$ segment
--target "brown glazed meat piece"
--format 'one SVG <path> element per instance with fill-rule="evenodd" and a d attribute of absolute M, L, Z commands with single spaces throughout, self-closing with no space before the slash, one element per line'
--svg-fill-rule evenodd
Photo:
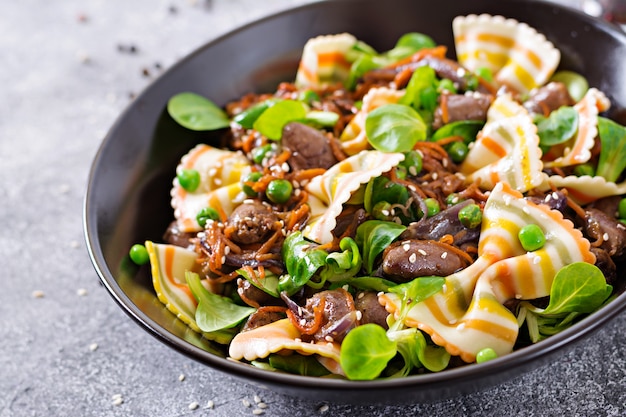
<path fill-rule="evenodd" d="M 288 162 L 292 170 L 302 170 L 314 168 L 322 168 L 327 169 L 338 162 L 333 153 L 330 145 L 329 138 L 320 131 L 312 127 L 296 122 L 291 122 L 284 126 L 281 142 L 284 149 L 290 151 L 291 155 L 288 160 Z"/>
<path fill-rule="evenodd" d="M 358 293 L 355 298 L 355 308 L 362 313 L 360 323 L 361 325 L 371 323 L 377 324 L 386 329 L 388 329 L 388 325 L 386 320 L 389 314 L 385 309 L 378 301 L 378 296 L 376 292 L 370 291 L 364 291 Z"/>
<path fill-rule="evenodd" d="M 286 317 L 284 310 L 279 309 L 272 307 L 263 306 L 263 307 L 258 308 L 258 310 L 249 316 L 241 331 L 243 332 L 255 329 L 282 319 Z"/>
<path fill-rule="evenodd" d="M 553 111 L 563 106 L 570 106 L 574 104 L 574 101 L 570 95 L 565 85 L 559 82 L 551 82 L 544 86 L 531 91 L 528 100 L 523 103 L 523 106 L 531 113 L 539 114 L 544 116 L 548 116 Z"/>
<path fill-rule="evenodd" d="M 275 230 L 275 224 L 278 220 L 277 216 L 268 207 L 257 201 L 247 202 L 236 207 L 229 217 L 227 223 L 227 228 L 230 238 L 235 242 L 242 244 L 250 244 L 262 242 L 271 232 Z"/>
<path fill-rule="evenodd" d="M 602 241 L 599 247 L 607 252 L 610 257 L 616 261 L 623 260 L 626 256 L 624 249 L 626 242 L 626 226 L 614 217 L 609 215 L 598 209 L 591 208 L 586 210 L 584 229 L 585 234 L 590 237 L 590 240 Z"/>
<path fill-rule="evenodd" d="M 487 111 L 492 101 L 492 96 L 475 92 L 471 92 L 464 94 L 442 94 L 439 99 L 439 104 L 434 114 L 433 128 L 437 129 L 446 124 L 458 121 L 468 120 L 479 121 L 485 121 L 487 116 Z"/>
<path fill-rule="evenodd" d="M 447 246 L 438 242 L 430 240 L 406 240 L 395 242 L 386 249 L 383 254 L 383 259 L 382 268 L 384 275 L 395 282 L 408 282 L 418 277 L 427 276 L 445 276 L 450 275 L 468 266 L 468 261 L 464 258 L 455 252 L 450 251 Z"/>
<path fill-rule="evenodd" d="M 180 247 L 187 248 L 192 245 L 191 240 L 197 236 L 197 232 L 183 232 L 179 229 L 178 224 L 176 221 L 171 222 L 166 231 L 163 238 L 164 242 Z"/>

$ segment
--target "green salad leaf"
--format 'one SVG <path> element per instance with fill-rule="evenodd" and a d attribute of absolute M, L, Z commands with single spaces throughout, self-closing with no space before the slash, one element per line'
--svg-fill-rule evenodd
<path fill-rule="evenodd" d="M 475 140 L 478 133 L 483 127 L 485 123 L 483 121 L 467 120 L 462 120 L 446 124 L 435 131 L 432 136 L 432 141 L 437 141 L 446 138 L 456 136 L 462 137 L 465 144 L 469 144 Z"/>
<path fill-rule="evenodd" d="M 578 113 L 573 107 L 567 106 L 562 106 L 558 110 L 552 111 L 548 117 L 538 116 L 535 120 L 537 127 L 537 133 L 540 139 L 540 144 L 547 147 L 566 142 L 574 136 L 578 129 Z"/>
<path fill-rule="evenodd" d="M 315 249 L 316 244 L 305 239 L 303 235 L 299 230 L 290 234 L 285 240 L 282 247 L 282 256 L 285 261 L 286 268 L 288 273 L 279 279 L 278 288 L 279 292 L 285 291 L 290 295 L 294 293 L 308 282 L 319 269 L 326 264 L 327 252 L 319 249 Z"/>
<path fill-rule="evenodd" d="M 274 140 L 280 140 L 282 136 L 282 129 L 287 123 L 305 118 L 307 113 L 307 106 L 300 101 L 292 100 L 282 100 L 269 107 L 259 115 L 253 124 L 253 128 L 258 131 L 269 139 Z"/>
<path fill-rule="evenodd" d="M 362 265 L 362 261 L 358 246 L 352 238 L 348 237 L 344 237 L 340 242 L 340 251 L 329 253 L 325 260 L 326 264 L 320 273 L 323 282 L 327 281 L 331 282 L 335 282 L 353 277 L 360 271 Z"/>
<path fill-rule="evenodd" d="M 319 377 L 331 374 L 323 365 L 321 365 L 314 355 L 306 356 L 295 354 L 286 356 L 286 355 L 273 354 L 269 356 L 269 365 L 274 369 L 297 375 Z"/>
<path fill-rule="evenodd" d="M 413 149 L 414 145 L 419 141 L 425 140 L 427 129 L 426 125 L 419 114 L 412 108 L 408 106 L 400 104 L 386 104 L 375 109 L 368 114 L 366 118 L 365 125 L 366 134 L 369 142 L 373 148 L 385 152 L 407 152 Z"/>
<path fill-rule="evenodd" d="M 274 297 L 279 297 L 280 295 L 278 289 L 279 277 L 277 276 L 267 269 L 264 272 L 263 277 L 255 274 L 253 277 L 248 270 L 242 268 L 236 271 L 245 279 L 256 287 L 260 289 L 270 295 Z"/>
<path fill-rule="evenodd" d="M 187 92 L 183 92 L 175 95 L 169 99 L 167 107 L 168 112 L 173 119 L 182 126 L 188 129 L 198 131 L 203 131 L 216 130 L 228 127 L 230 124 L 230 120 L 226 113 L 218 106 L 208 99 L 195 93 Z"/>
<path fill-rule="evenodd" d="M 543 314 L 556 314 L 577 312 L 578 313 L 590 313 L 598 309 L 604 302 L 612 292 L 612 287 L 606 283 L 606 280 L 601 270 L 595 265 L 583 262 L 576 262 L 561 268 L 556 275 L 551 287 L 549 304 L 543 312 Z"/>
<path fill-rule="evenodd" d="M 599 134 L 601 143 L 601 150 L 597 168 L 596 175 L 604 177 L 607 181 L 614 182 L 619 178 L 622 172 L 626 167 L 626 127 L 623 126 L 609 119 L 602 117 L 598 117 Z"/>
<path fill-rule="evenodd" d="M 185 278 L 194 297 L 198 303 L 195 316 L 196 323 L 201 330 L 205 332 L 212 332 L 233 327 L 257 310 L 251 307 L 237 305 L 229 298 L 214 294 L 207 290 L 202 284 L 200 280 L 199 275 L 190 271 L 186 271 Z"/>
<path fill-rule="evenodd" d="M 422 66 L 415 69 L 407 85 L 405 94 L 401 99 L 399 103 L 413 107 L 416 110 L 425 110 L 429 112 L 433 112 L 437 106 L 438 90 L 439 83 L 436 76 L 435 70 L 429 66 Z"/>
<path fill-rule="evenodd" d="M 353 380 L 372 380 L 379 376 L 386 367 L 388 363 L 397 353 L 397 344 L 389 339 L 386 332 L 381 326 L 371 323 L 356 327 L 347 334 L 342 343 L 340 358 L 340 363 L 348 379 Z"/>
<path fill-rule="evenodd" d="M 281 99 L 271 98 L 255 104 L 233 117 L 233 121 L 237 123 L 246 129 L 252 129 L 256 121 L 261 115 L 266 110 L 270 107 L 277 103 Z"/>
<path fill-rule="evenodd" d="M 357 244 L 361 249 L 365 269 L 369 275 L 372 273 L 373 267 L 376 257 L 404 231 L 406 227 L 397 223 L 378 220 L 368 220 L 358 226 L 355 237 Z"/>

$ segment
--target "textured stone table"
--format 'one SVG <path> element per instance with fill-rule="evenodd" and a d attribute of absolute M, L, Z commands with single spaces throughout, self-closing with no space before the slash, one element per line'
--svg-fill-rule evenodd
<path fill-rule="evenodd" d="M 367 407 L 305 401 L 258 389 L 203 366 L 159 343 L 125 315 L 100 284 L 87 256 L 82 229 L 82 205 L 90 163 L 109 126 L 137 93 L 180 57 L 235 26 L 306 0 L 223 0 L 190 2 L 186 0 L 124 0 L 60 1 L 25 0 L 18 2 L 4 2 L 0 12 L 0 221 L 4 232 L 0 236 L 0 417 L 25 416 L 252 416 L 263 401 L 265 416 L 303 416 L 504 415 L 515 416 L 617 416 L 626 414 L 626 316 L 622 315 L 568 354 L 540 369 L 483 392 L 425 405 Z"/>

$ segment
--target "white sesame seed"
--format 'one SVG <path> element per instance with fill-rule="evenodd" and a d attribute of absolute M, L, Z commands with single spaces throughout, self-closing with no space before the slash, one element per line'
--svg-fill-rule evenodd
<path fill-rule="evenodd" d="M 382 211 L 381 209 L 381 214 L 383 214 L 385 216 L 389 216 L 390 214 L 389 210 L 383 209 Z"/>
<path fill-rule="evenodd" d="M 332 336 L 328 335 L 326 337 L 325 335 L 325 340 L 329 342 L 333 342 L 334 340 Z"/>
<path fill-rule="evenodd" d="M 515 294 L 515 298 L 517 299 L 521 299 L 522 297 L 522 295 L 520 294 Z"/>
<path fill-rule="evenodd" d="M 412 165 L 412 166 L 409 167 L 409 172 L 412 176 L 416 176 L 417 175 L 417 171 L 416 167 Z"/>
<path fill-rule="evenodd" d="M 299 322 L 301 326 L 305 326 L 306 325 L 306 321 L 305 319 L 301 319 Z"/>
<path fill-rule="evenodd" d="M 552 194 L 552 198 L 556 200 L 558 200 L 559 196 L 557 192 L 553 192 Z"/>
<path fill-rule="evenodd" d="M 32 297 L 37 298 L 43 298 L 45 295 L 43 291 L 39 290 L 36 290 L 32 292 Z"/>
<path fill-rule="evenodd" d="M 215 401 L 209 400 L 207 403 L 206 408 L 211 409 L 213 409 L 215 405 L 214 402 Z"/>
<path fill-rule="evenodd" d="M 63 194 L 65 194 L 69 192 L 70 188 L 71 187 L 67 184 L 61 184 L 59 187 L 59 192 Z"/>
<path fill-rule="evenodd" d="M 120 397 L 122 396 L 115 398 L 113 401 L 113 405 L 118 406 L 122 404 L 123 402 L 123 398 Z"/>
<path fill-rule="evenodd" d="M 193 402 L 189 404 L 188 408 L 191 410 L 196 410 L 199 406 L 200 405 L 196 402 Z"/>
<path fill-rule="evenodd" d="M 241 401 L 244 407 L 250 407 L 251 405 L 251 404 L 248 399 L 243 398 Z"/>
<path fill-rule="evenodd" d="M 252 204 L 256 201 L 252 199 L 246 199 L 241 203 L 246 204 Z"/>
<path fill-rule="evenodd" d="M 383 295 L 384 293 L 385 292 L 381 291 L 377 293 L 378 298 L 379 297 Z"/>
<path fill-rule="evenodd" d="M 227 255 L 229 254 L 231 250 L 230 246 L 226 246 L 224 249 L 224 254 Z"/>
<path fill-rule="evenodd" d="M 264 410 L 259 408 L 255 409 L 254 409 L 252 413 L 255 415 L 260 415 L 264 413 Z"/>
<path fill-rule="evenodd" d="M 93 343 L 89 345 L 89 349 L 90 351 L 94 351 L 98 349 L 98 345 L 97 343 Z"/>
<path fill-rule="evenodd" d="M 122 395 L 118 393 L 113 395 L 112 395 L 111 399 L 114 400 L 120 398 L 122 398 Z"/>
<path fill-rule="evenodd" d="M 546 203 L 550 201 L 552 198 L 551 194 L 547 194 L 549 195 L 545 195 L 547 196 L 545 197 L 544 202 L 546 202 Z"/>
<path fill-rule="evenodd" d="M 178 378 L 178 380 L 182 382 L 183 381 L 185 380 L 185 376 L 184 374 L 180 374 Z"/>
<path fill-rule="evenodd" d="M 411 191 L 416 192 L 417 190 L 417 188 L 412 184 L 411 183 L 408 187 Z"/>
<path fill-rule="evenodd" d="M 448 254 L 448 252 L 443 252 L 441 255 L 441 259 L 446 259 Z"/>
<path fill-rule="evenodd" d="M 222 184 L 222 179 L 217 177 L 213 178 L 213 181 L 216 185 L 221 186 Z"/>
<path fill-rule="evenodd" d="M 541 257 L 539 256 L 535 256 L 533 259 L 533 263 L 536 265 L 540 263 L 541 261 Z"/>
<path fill-rule="evenodd" d="M 331 342 L 327 342 L 326 344 L 327 346 L 332 348 L 333 347 L 333 343 Z M 313 343 L 313 341 L 310 342 Z"/>
<path fill-rule="evenodd" d="M 525 214 L 530 214 L 530 211 L 529 207 L 525 206 L 524 206 L 522 210 Z"/>
<path fill-rule="evenodd" d="M 82 296 L 86 296 L 87 294 L 87 290 L 83 288 L 81 288 L 77 290 L 77 295 Z"/>
<path fill-rule="evenodd" d="M 80 245 L 78 241 L 74 240 L 73 240 L 71 241 L 70 241 L 69 245 L 70 247 L 75 249 L 79 247 Z"/>
<path fill-rule="evenodd" d="M 409 262 L 411 263 L 415 263 L 416 261 L 416 255 L 417 254 L 413 253 L 409 256 Z"/>
<path fill-rule="evenodd" d="M 287 162 L 283 162 L 283 164 L 281 166 L 282 171 L 287 172 L 291 171 L 290 170 L 290 168 Z"/>
<path fill-rule="evenodd" d="M 329 406 L 325 404 L 320 407 L 319 407 L 318 411 L 321 413 L 324 413 L 328 411 L 329 410 Z"/>
<path fill-rule="evenodd" d="M 604 233 L 603 235 L 603 239 L 604 241 L 608 241 L 609 239 L 609 235 L 608 233 Z"/>
<path fill-rule="evenodd" d="M 256 404 L 257 402 L 257 404 L 261 402 L 261 398 L 257 395 L 254 395 L 253 399 Z"/>
<path fill-rule="evenodd" d="M 217 171 L 217 169 L 216 168 L 212 168 L 208 171 L 208 175 L 212 177 L 216 175 Z"/>
<path fill-rule="evenodd" d="M 303 341 L 299 338 L 295 338 L 294 340 L 296 343 L 300 343 Z"/>
<path fill-rule="evenodd" d="M 267 404 L 261 401 L 257 405 L 257 407 L 261 409 L 265 409 L 267 408 Z"/>
<path fill-rule="evenodd" d="M 224 264 L 225 264 L 226 258 L 224 255 L 221 257 L 221 263 Z"/>
<path fill-rule="evenodd" d="M 300 183 L 301 187 L 305 187 L 309 182 L 309 180 L 305 179 L 303 180 L 301 180 Z"/>
<path fill-rule="evenodd" d="M 422 249 L 418 249 L 418 251 L 422 256 L 426 256 L 427 254 L 427 252 Z"/>
<path fill-rule="evenodd" d="M 300 188 L 296 188 L 294 192 L 294 194 L 297 198 L 301 193 L 301 189 Z"/>
<path fill-rule="evenodd" d="M 410 250 L 410 244 L 408 243 L 404 243 L 403 246 L 404 251 L 407 252 Z"/>
<path fill-rule="evenodd" d="M 437 180 L 438 178 L 438 172 L 437 174 L 436 172 L 432 174 L 432 178 L 433 180 Z"/>
<path fill-rule="evenodd" d="M 356 311 L 356 317 L 358 321 L 359 319 L 359 322 L 362 318 L 362 312 L 359 310 Z"/>
<path fill-rule="evenodd" d="M 357 299 L 360 299 L 364 297 L 365 295 L 365 293 L 363 292 L 361 292 L 357 294 Z"/>

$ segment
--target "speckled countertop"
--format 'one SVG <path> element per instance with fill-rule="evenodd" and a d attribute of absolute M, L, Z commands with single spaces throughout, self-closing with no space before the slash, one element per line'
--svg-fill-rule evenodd
<path fill-rule="evenodd" d="M 0 237 L 0 417 L 27 416 L 251 416 L 260 412 L 272 416 L 401 416 L 406 415 L 615 416 L 626 414 L 626 315 L 622 315 L 569 353 L 544 367 L 487 390 L 431 404 L 378 407 L 351 406 L 301 400 L 261 390 L 206 367 L 168 348 L 146 333 L 119 308 L 100 283 L 88 257 L 83 237 L 82 205 L 90 163 L 106 131 L 130 100 L 164 69 L 205 42 L 241 24 L 308 0 L 222 0 L 208 1 L 168 0 L 64 0 L 58 1 L 26 0 L 3 3 L 0 13 L 0 220 L 4 229 Z"/>

